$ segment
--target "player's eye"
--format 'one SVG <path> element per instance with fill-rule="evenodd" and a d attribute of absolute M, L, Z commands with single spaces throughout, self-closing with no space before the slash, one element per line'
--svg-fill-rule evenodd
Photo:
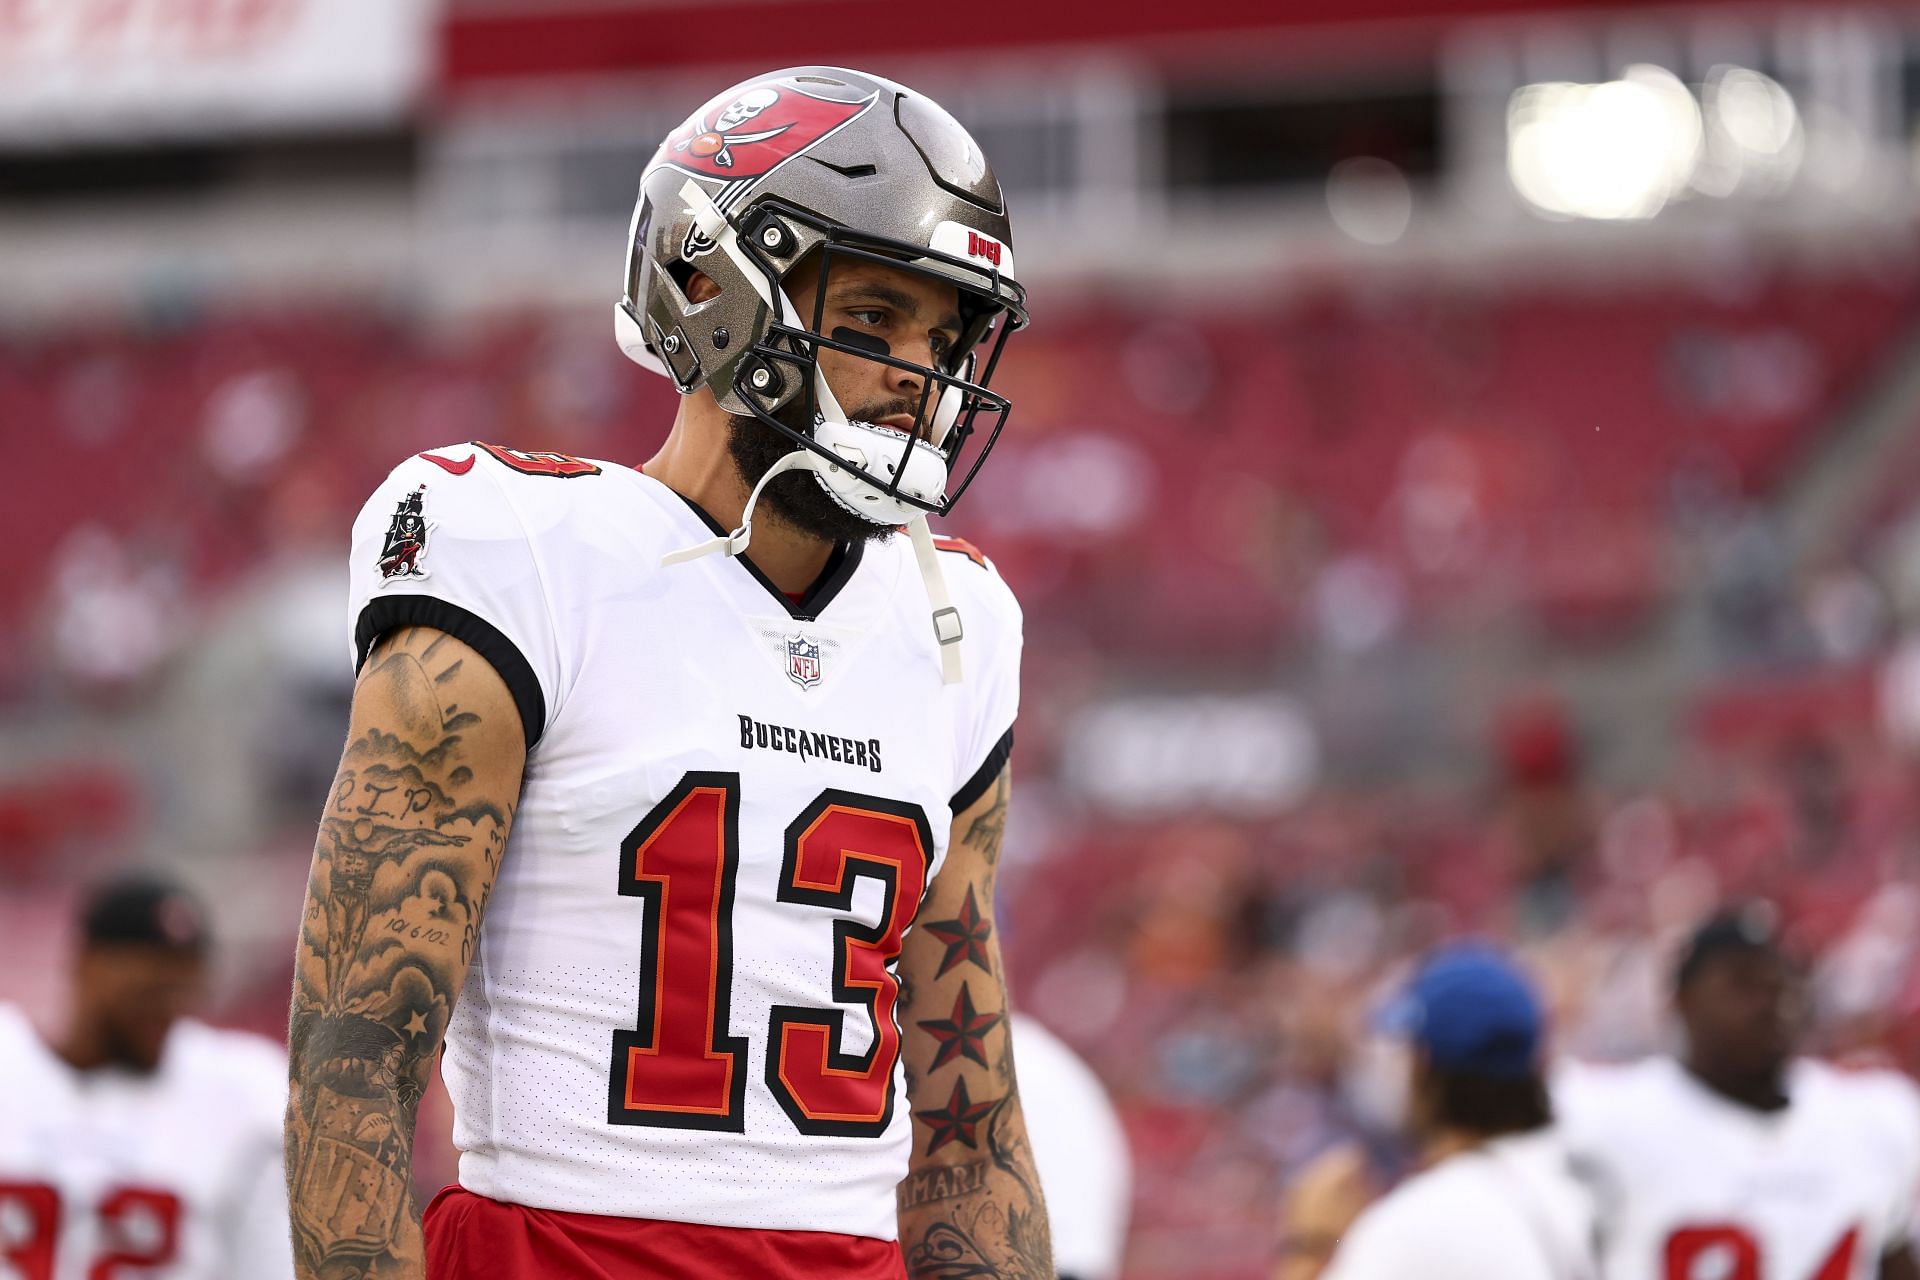
<path fill-rule="evenodd" d="M 853 308 L 846 313 L 860 323 L 875 328 L 881 327 L 887 319 L 887 313 L 884 309 L 872 308 Z"/>

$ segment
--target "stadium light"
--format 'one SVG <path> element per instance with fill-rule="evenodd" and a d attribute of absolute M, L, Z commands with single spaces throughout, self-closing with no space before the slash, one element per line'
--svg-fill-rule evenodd
<path fill-rule="evenodd" d="M 1677 77 L 1663 68 L 1642 64 L 1630 67 L 1621 79 L 1595 84 L 1554 82 L 1523 86 L 1508 102 L 1508 168 L 1515 190 L 1535 209 L 1549 216 L 1618 220 L 1645 219 L 1657 213 L 1687 185 L 1700 161 L 1704 132 L 1701 112 L 1691 93 Z"/>
<path fill-rule="evenodd" d="M 1739 66 L 1720 66 L 1709 73 L 1704 92 L 1708 133 L 1708 162 L 1701 165 L 1693 180 L 1695 189 L 1711 195 L 1728 195 L 1740 189 L 1761 193 L 1776 191 L 1788 184 L 1800 169 L 1804 148 L 1804 132 L 1797 104 L 1783 86 L 1763 73 Z"/>
<path fill-rule="evenodd" d="M 1360 243 L 1383 246 L 1398 242 L 1409 228 L 1413 207 L 1411 187 L 1402 169 L 1386 160 L 1369 155 L 1343 159 L 1331 169 L 1326 186 L 1326 199 L 1331 219 L 1340 230 Z"/>

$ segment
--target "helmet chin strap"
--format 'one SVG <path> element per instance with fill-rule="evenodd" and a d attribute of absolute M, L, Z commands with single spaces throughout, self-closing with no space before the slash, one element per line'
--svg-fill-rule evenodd
<path fill-rule="evenodd" d="M 932 624 L 939 648 L 944 684 L 959 684 L 962 680 L 960 642 L 964 633 L 959 612 L 953 605 L 939 563 L 926 517 L 922 514 L 908 523 L 907 531 L 912 542 L 932 611 Z"/>
<path fill-rule="evenodd" d="M 944 685 L 961 683 L 963 677 L 959 645 L 963 635 L 961 619 L 948 591 L 924 513 L 916 513 L 905 523 L 931 606 L 931 619 L 939 653 Z M 813 471 L 831 496 L 840 497 L 824 482 L 828 474 L 842 469 L 811 451 L 801 447 L 773 463 L 751 489 L 738 527 L 730 533 L 665 555 L 660 562 L 665 567 L 688 562 L 715 553 L 736 557 L 746 551 L 751 541 L 753 512 L 768 483 L 777 476 L 795 470 Z M 793 328 L 803 327 L 784 293 L 772 287 L 764 275 L 737 244 L 737 233 L 728 219 L 698 184 L 690 180 L 681 190 L 700 232 L 726 253 L 770 310 L 777 310 Z M 818 406 L 824 419 L 841 424 L 848 421 L 816 361 L 814 377 Z M 942 436 L 954 417 L 943 394 L 940 413 L 936 417 Z"/>
<path fill-rule="evenodd" d="M 754 508 L 768 483 L 779 475 L 795 470 L 815 470 L 827 464 L 809 451 L 801 449 L 788 454 L 770 466 L 753 488 L 744 507 L 740 526 L 730 533 L 664 555 L 660 563 L 664 567 L 692 561 L 713 553 L 721 553 L 730 557 L 742 554 L 750 544 Z"/>
<path fill-rule="evenodd" d="M 953 606 L 925 515 L 917 516 L 906 525 L 931 608 L 931 619 L 939 653 L 944 685 L 958 684 L 964 680 L 959 646 L 964 633 L 959 611 Z M 773 464 L 751 490 L 738 527 L 730 533 L 663 555 L 660 564 L 667 567 L 696 560 L 711 554 L 738 556 L 746 551 L 751 541 L 754 508 L 768 483 L 777 476 L 793 470 L 818 470 L 832 465 L 810 451 L 799 448 Z"/>

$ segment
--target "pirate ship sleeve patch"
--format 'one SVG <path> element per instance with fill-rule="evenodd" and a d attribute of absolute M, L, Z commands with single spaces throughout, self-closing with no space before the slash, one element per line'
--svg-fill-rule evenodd
<path fill-rule="evenodd" d="M 429 626 L 462 640 L 495 668 L 514 697 L 529 749 L 536 745 L 567 684 L 568 665 L 534 547 L 515 504 L 502 487 L 512 479 L 487 463 L 470 471 L 449 468 L 475 456 L 470 448 L 456 447 L 407 459 L 376 490 L 355 522 L 350 563 L 350 643 L 356 672 L 382 636 L 399 626 Z"/>
<path fill-rule="evenodd" d="M 382 587 L 396 580 L 424 578 L 430 574 L 424 563 L 427 540 L 431 527 L 425 515 L 425 499 L 429 485 L 422 483 L 400 497 L 390 518 L 376 564 Z"/>

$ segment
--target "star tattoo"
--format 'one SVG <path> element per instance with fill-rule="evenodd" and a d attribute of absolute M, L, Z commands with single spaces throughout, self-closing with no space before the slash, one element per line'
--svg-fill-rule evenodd
<path fill-rule="evenodd" d="M 957 1080 L 944 1108 L 914 1112 L 915 1117 L 925 1122 L 932 1129 L 926 1153 L 930 1156 L 955 1141 L 978 1150 L 978 1129 L 999 1107 L 1001 1099 L 994 1099 L 976 1103 L 971 1100 L 965 1080 Z"/>
<path fill-rule="evenodd" d="M 993 926 L 980 914 L 973 886 L 969 885 L 964 903 L 957 918 L 943 921 L 928 922 L 925 927 L 936 938 L 946 944 L 946 950 L 936 977 L 944 975 L 963 962 L 974 964 L 984 972 L 991 972 L 988 962 L 986 945 L 991 936 Z"/>
<path fill-rule="evenodd" d="M 917 1021 L 915 1025 L 931 1034 L 939 1044 L 929 1070 L 936 1071 L 956 1058 L 962 1056 L 982 1066 L 989 1066 L 984 1049 L 985 1034 L 1002 1021 L 1003 1013 L 981 1013 L 973 1005 L 969 987 L 964 984 L 947 1019 Z"/>

